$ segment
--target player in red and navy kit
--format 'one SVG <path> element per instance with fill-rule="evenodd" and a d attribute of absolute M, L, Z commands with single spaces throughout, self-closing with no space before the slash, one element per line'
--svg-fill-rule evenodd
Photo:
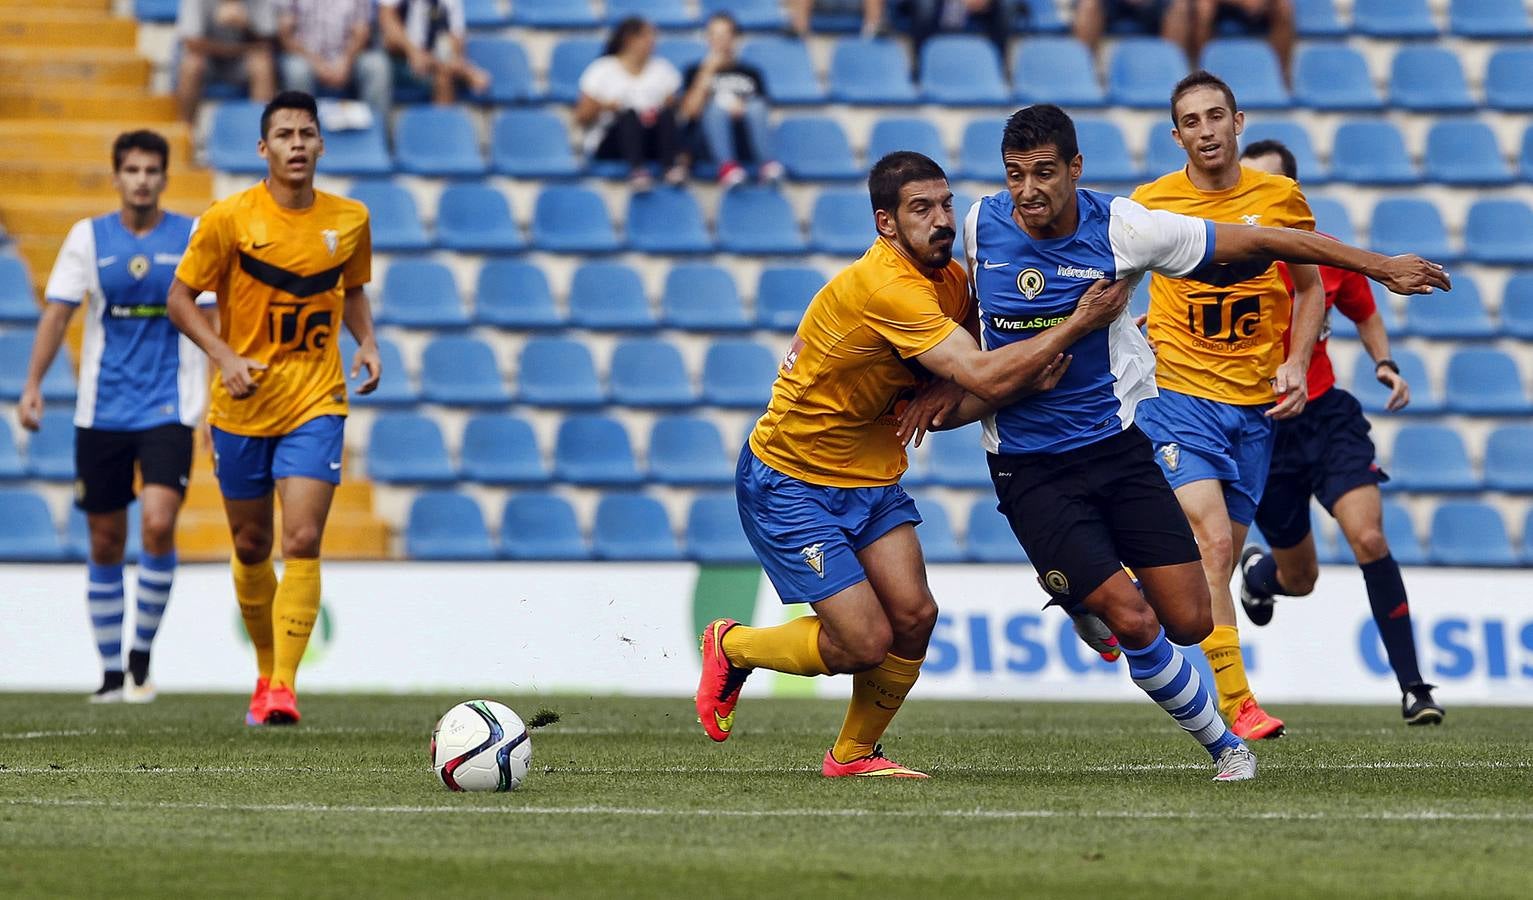
<path fill-rule="evenodd" d="M 1253 624 L 1266 625 L 1273 617 L 1275 595 L 1302 596 L 1311 593 L 1320 572 L 1309 517 L 1310 498 L 1314 496 L 1339 523 L 1363 574 L 1373 615 L 1402 693 L 1402 714 L 1408 724 L 1440 724 L 1445 713 L 1420 675 L 1406 592 L 1398 563 L 1392 558 L 1383 530 L 1380 484 L 1389 477 L 1377 466 L 1369 425 L 1356 398 L 1338 386 L 1325 346 L 1331 329 L 1323 327 L 1308 369 L 1308 405 L 1297 417 L 1277 423 L 1273 458 L 1255 521 L 1273 548 L 1269 552 L 1251 545 L 1242 554 L 1241 602 Z M 1386 407 L 1393 413 L 1409 404 L 1409 387 L 1389 353 L 1388 339 L 1366 277 L 1340 269 L 1320 266 L 1328 319 L 1332 307 L 1356 323 L 1361 341 L 1375 364 L 1376 378 L 1392 391 Z M 1243 165 L 1298 179 L 1294 155 L 1279 141 L 1254 142 L 1242 152 Z M 1286 267 L 1279 266 L 1292 291 Z"/>

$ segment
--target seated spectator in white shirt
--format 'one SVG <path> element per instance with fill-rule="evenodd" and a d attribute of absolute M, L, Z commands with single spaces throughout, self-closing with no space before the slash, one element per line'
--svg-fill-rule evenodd
<path fill-rule="evenodd" d="M 675 110 L 682 77 L 671 62 L 655 55 L 656 28 L 638 16 L 619 21 L 601 56 L 589 65 L 579 80 L 580 95 L 573 114 L 576 122 L 586 128 L 586 150 L 594 159 L 623 161 L 628 165 L 630 182 L 637 189 L 646 189 L 652 184 L 647 164 L 656 162 L 664 170 L 667 183 L 678 185 L 686 181 L 690 160 L 683 148 Z"/>

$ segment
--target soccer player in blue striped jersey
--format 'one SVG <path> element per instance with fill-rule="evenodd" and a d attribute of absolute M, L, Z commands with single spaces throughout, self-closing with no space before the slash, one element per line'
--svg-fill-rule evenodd
<path fill-rule="evenodd" d="M 148 702 L 155 698 L 149 675 L 150 651 L 170 595 L 177 562 L 173 532 L 191 470 L 194 427 L 201 422 L 209 398 L 204 354 L 172 326 L 165 313 L 169 286 L 196 222 L 161 208 L 160 198 L 167 184 L 169 145 L 158 133 L 142 130 L 121 134 L 113 144 L 113 182 L 121 197 L 121 209 L 75 223 L 65 239 L 45 290 L 47 302 L 39 323 L 17 415 L 24 429 L 39 429 L 44 406 L 40 385 L 59 350 L 75 308 L 86 306 L 75 417 L 76 505 L 86 513 L 89 533 L 88 610 L 104 674 L 91 702 Z M 134 499 L 135 465 L 141 476 L 142 543 L 126 680 L 123 663 L 125 605 L 124 568 L 128 506 Z"/>

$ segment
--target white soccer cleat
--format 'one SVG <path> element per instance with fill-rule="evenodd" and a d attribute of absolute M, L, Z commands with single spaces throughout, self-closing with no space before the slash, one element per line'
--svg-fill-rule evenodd
<path fill-rule="evenodd" d="M 108 687 L 104 685 L 88 696 L 88 702 L 92 704 L 107 704 L 120 703 L 124 701 L 124 691 L 123 686 Z"/>
<path fill-rule="evenodd" d="M 124 686 L 122 692 L 122 702 L 130 704 L 145 704 L 153 702 L 157 696 L 157 691 L 152 681 L 147 681 L 142 684 L 137 684 L 129 677 Z"/>
<path fill-rule="evenodd" d="M 1257 771 L 1257 760 L 1255 755 L 1245 744 L 1224 750 L 1216 761 L 1217 772 L 1213 779 L 1216 782 L 1229 782 L 1255 779 Z"/>

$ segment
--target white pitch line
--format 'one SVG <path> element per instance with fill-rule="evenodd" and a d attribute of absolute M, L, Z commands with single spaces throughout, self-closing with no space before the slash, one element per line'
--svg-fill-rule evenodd
<path fill-rule="evenodd" d="M 1388 822 L 1398 821 L 1533 822 L 1533 813 L 1465 813 L 1433 809 L 1327 813 L 1298 811 L 1194 811 L 1007 809 L 886 810 L 858 808 L 739 809 L 674 809 L 591 805 L 554 807 L 522 806 L 477 807 L 405 805 L 241 804 L 190 802 L 124 802 L 81 799 L 46 799 L 22 798 L 0 800 L 0 804 L 15 807 L 124 809 L 129 810 L 185 810 L 210 812 L 411 815 L 597 816 L 663 818 L 915 818 L 932 817 L 950 819 L 989 820 L 1046 819 L 1318 821 L 1330 820 Z"/>
<path fill-rule="evenodd" d="M 0 740 L 29 740 L 59 737 L 75 737 L 93 735 L 99 733 L 94 729 L 85 729 L 17 732 L 0 734 Z"/>

